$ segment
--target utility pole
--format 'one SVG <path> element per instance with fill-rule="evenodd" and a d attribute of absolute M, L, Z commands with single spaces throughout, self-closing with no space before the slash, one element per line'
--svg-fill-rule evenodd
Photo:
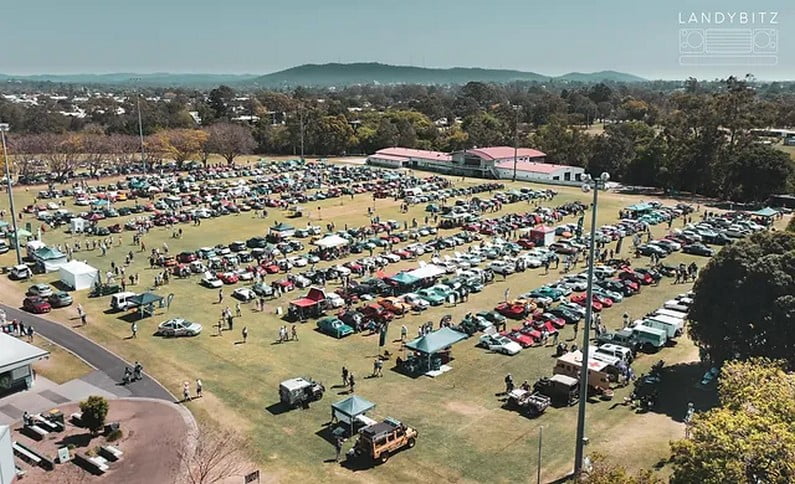
<path fill-rule="evenodd" d="M 299 112 L 300 137 L 300 151 L 301 161 L 303 162 L 305 157 L 304 148 L 304 131 L 303 112 L 302 108 Z"/>
<path fill-rule="evenodd" d="M 585 305 L 586 311 L 584 325 L 580 374 L 578 412 L 575 454 L 574 473 L 575 480 L 581 474 L 584 456 L 585 434 L 585 421 L 588 393 L 590 330 L 593 313 L 593 284 L 595 249 L 595 238 L 597 215 L 598 191 L 603 188 L 610 177 L 607 172 L 603 172 L 599 178 L 593 180 L 588 174 L 584 175 L 582 188 L 585 193 L 593 188 L 593 198 L 587 278 L 586 304 Z"/>
<path fill-rule="evenodd" d="M 7 123 L 0 123 L 0 137 L 2 141 L 3 154 L 4 158 L 5 172 L 10 208 L 10 213 L 12 221 L 12 225 L 14 232 L 14 238 L 17 262 L 17 265 L 21 265 L 22 261 L 20 249 L 18 226 L 17 225 L 17 218 L 13 196 L 12 187 L 12 181 L 10 171 L 10 160 L 7 153 L 6 138 L 6 134 L 10 129 L 10 125 Z"/>
<path fill-rule="evenodd" d="M 144 173 L 148 172 L 146 161 L 144 138 L 143 134 L 142 121 L 142 116 L 140 104 L 140 94 L 136 88 L 135 94 L 136 98 L 137 112 L 138 123 L 140 142 L 141 158 L 141 162 L 144 168 Z M 131 78 L 130 81 L 141 81 L 143 78 Z"/>
<path fill-rule="evenodd" d="M 512 105 L 515 113 L 515 119 L 514 142 L 514 155 L 513 172 L 513 176 L 512 181 L 516 183 L 517 177 L 518 148 L 518 133 L 519 115 L 519 111 L 522 106 L 516 105 Z"/>

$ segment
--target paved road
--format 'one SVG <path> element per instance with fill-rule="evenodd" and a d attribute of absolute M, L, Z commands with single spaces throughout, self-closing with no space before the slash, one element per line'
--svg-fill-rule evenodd
<path fill-rule="evenodd" d="M 126 367 L 134 366 L 104 348 L 78 333 L 62 325 L 6 305 L 0 303 L 0 308 L 5 310 L 8 320 L 16 319 L 23 322 L 26 326 L 31 324 L 37 333 L 72 352 L 78 355 L 96 369 L 101 371 L 113 381 L 120 381 Z M 172 402 L 176 400 L 174 396 L 158 382 L 144 373 L 143 379 L 126 386 L 132 396 L 158 399 Z"/>

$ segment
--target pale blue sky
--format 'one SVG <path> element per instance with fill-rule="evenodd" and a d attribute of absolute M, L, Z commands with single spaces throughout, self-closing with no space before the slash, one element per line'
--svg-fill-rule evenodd
<path fill-rule="evenodd" d="M 441 67 L 462 66 L 521 69 L 551 75 L 574 71 L 618 70 L 652 78 L 711 77 L 752 72 L 762 79 L 795 79 L 795 0 L 721 0 L 476 0 L 1 0 L 0 5 L 0 72 L 9 74 L 62 73 L 153 72 L 266 73 L 305 63 L 373 61 Z M 778 65 L 771 67 L 681 67 L 679 61 L 679 29 L 679 12 L 778 11 L 777 25 L 755 25 L 779 30 Z"/>

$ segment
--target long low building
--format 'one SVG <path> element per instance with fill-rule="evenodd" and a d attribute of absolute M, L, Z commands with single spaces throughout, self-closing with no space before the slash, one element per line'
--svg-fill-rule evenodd
<path fill-rule="evenodd" d="M 578 167 L 545 163 L 546 155 L 540 151 L 528 148 L 515 149 L 508 146 L 494 146 L 496 147 L 475 148 L 448 153 L 399 147 L 384 148 L 366 158 L 369 165 L 393 168 L 406 168 L 431 171 L 451 175 L 503 179 L 513 179 L 544 183 L 578 185 L 584 172 L 582 168 Z"/>

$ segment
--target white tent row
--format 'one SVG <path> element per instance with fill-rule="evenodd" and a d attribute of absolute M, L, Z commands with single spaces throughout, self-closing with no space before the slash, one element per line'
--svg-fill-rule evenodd
<path fill-rule="evenodd" d="M 349 242 L 348 240 L 336 234 L 332 234 L 325 237 L 314 242 L 313 244 L 326 249 L 331 248 L 339 247 L 347 245 Z"/>
<path fill-rule="evenodd" d="M 60 281 L 75 290 L 91 289 L 99 280 L 99 273 L 97 269 L 81 261 L 73 260 L 61 266 L 59 271 Z"/>

